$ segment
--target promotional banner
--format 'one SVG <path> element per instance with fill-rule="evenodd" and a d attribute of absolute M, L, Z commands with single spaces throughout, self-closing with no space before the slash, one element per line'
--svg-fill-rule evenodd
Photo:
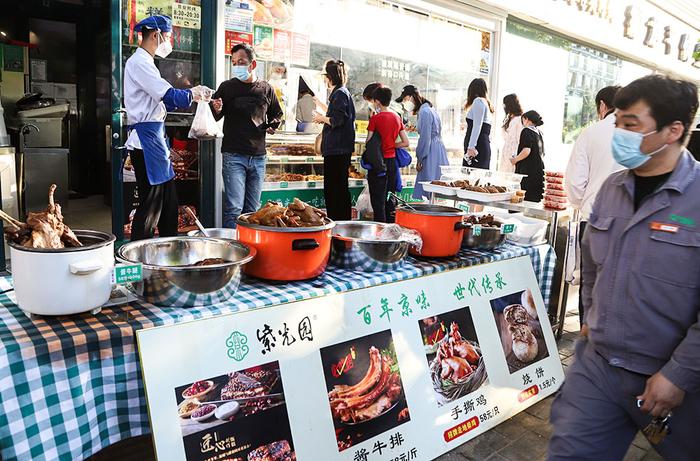
<path fill-rule="evenodd" d="M 380 461 L 432 459 L 481 434 L 556 391 L 564 379 L 557 348 L 529 258 L 523 257 L 315 299 L 180 324 L 136 331 L 157 459 L 209 461 L 220 460 Z"/>
<path fill-rule="evenodd" d="M 240 43 L 245 43 L 253 46 L 253 34 L 241 32 L 226 30 L 225 33 L 225 54 L 230 55 L 233 46 Z"/>
<path fill-rule="evenodd" d="M 272 58 L 273 54 L 273 28 L 266 26 L 255 25 L 253 34 L 254 36 L 254 48 L 258 59 L 266 60 Z"/>

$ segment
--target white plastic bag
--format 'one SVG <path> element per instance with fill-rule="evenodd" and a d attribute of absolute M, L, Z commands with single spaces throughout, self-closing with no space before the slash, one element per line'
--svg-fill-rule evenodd
<path fill-rule="evenodd" d="M 203 98 L 197 102 L 197 108 L 188 137 L 196 139 L 205 140 L 223 137 L 223 133 L 212 112 L 209 106 L 209 102 Z"/>
<path fill-rule="evenodd" d="M 355 206 L 361 218 L 366 215 L 373 212 L 371 204 L 370 195 L 368 186 L 365 186 L 363 190 L 360 194 L 358 198 Z"/>

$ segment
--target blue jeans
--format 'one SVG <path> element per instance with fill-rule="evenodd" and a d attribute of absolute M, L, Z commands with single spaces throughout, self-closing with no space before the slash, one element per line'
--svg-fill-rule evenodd
<path fill-rule="evenodd" d="M 257 211 L 260 206 L 260 201 L 265 172 L 266 157 L 224 152 L 222 169 L 225 197 L 224 195 L 223 226 L 229 228 L 235 228 L 237 219 L 241 214 Z"/>

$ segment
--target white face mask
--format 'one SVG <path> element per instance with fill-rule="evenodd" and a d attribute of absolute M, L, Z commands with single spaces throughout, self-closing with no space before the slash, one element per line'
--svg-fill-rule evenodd
<path fill-rule="evenodd" d="M 164 58 L 168 56 L 173 50 L 173 47 L 170 39 L 166 39 L 163 35 L 159 33 L 158 36 L 159 43 L 157 48 L 155 51 L 155 55 Z"/>
<path fill-rule="evenodd" d="M 404 101 L 403 100 L 402 105 L 405 111 L 409 113 L 413 113 L 415 106 L 414 102 L 410 101 Z"/>

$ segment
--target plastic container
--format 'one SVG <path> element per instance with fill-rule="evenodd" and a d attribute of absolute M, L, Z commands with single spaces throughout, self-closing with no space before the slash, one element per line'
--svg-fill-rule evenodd
<path fill-rule="evenodd" d="M 513 233 L 507 234 L 507 240 L 518 245 L 529 246 L 538 245 L 546 242 L 547 238 L 547 231 L 549 223 L 546 221 L 528 217 L 521 215 L 512 215 L 502 221 L 506 224 L 515 224 L 515 228 Z"/>

